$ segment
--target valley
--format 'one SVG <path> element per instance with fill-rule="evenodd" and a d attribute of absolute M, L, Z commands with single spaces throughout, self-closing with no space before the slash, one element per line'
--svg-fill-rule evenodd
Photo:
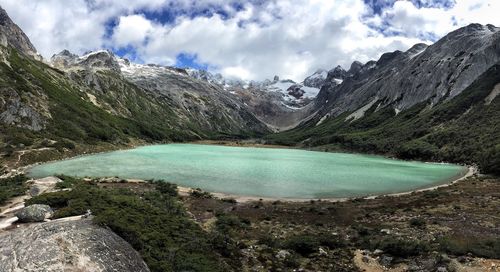
<path fill-rule="evenodd" d="M 419 43 L 406 50 L 383 53 L 378 59 L 362 63 L 355 60 L 348 69 L 331 63 L 332 70 L 320 69 L 300 81 L 277 77 L 264 80 L 244 80 L 197 68 L 134 62 L 108 49 L 90 51 L 80 55 L 64 50 L 44 60 L 24 32 L 12 21 L 6 11 L 0 8 L 0 271 L 390 271 L 500 271 L 500 29 L 490 24 L 471 24 L 458 28 L 430 45 Z"/>

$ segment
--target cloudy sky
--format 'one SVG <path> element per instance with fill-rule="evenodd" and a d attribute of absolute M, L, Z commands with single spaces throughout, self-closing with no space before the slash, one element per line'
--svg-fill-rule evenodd
<path fill-rule="evenodd" d="M 26 33 L 42 55 L 46 58 L 64 49 L 80 54 L 90 50 L 105 48 L 139 63 L 151 63 L 202 68 L 228 76 L 259 80 L 277 75 L 299 81 L 319 68 L 330 69 L 338 65 L 348 68 L 355 59 L 363 62 L 380 57 L 382 53 L 398 49 L 405 50 L 419 42 L 432 43 L 450 31 L 473 22 L 500 25 L 500 0 L 418 0 L 404 1 L 382 0 L 269 0 L 119 0 L 0 0 L 0 4 Z"/>

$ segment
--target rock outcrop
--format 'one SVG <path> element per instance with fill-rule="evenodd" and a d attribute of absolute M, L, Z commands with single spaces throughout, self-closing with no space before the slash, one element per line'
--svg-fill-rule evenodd
<path fill-rule="evenodd" d="M 436 104 L 450 99 L 459 94 L 487 70 L 500 61 L 500 28 L 489 25 L 472 24 L 449 33 L 433 45 L 417 44 L 405 52 L 397 51 L 383 54 L 378 61 L 371 61 L 364 64 L 355 61 L 351 66 L 342 84 L 337 84 L 330 78 L 322 89 L 316 100 L 316 107 L 319 111 L 319 118 L 326 116 L 337 116 L 345 112 L 355 111 L 377 99 L 375 105 L 379 108 L 390 106 L 397 112 L 404 110 L 418 103 L 429 100 L 431 104 Z"/>
<path fill-rule="evenodd" d="M 109 271 L 131 271 L 142 272 L 150 271 L 140 256 L 129 244 L 110 230 L 92 224 L 90 219 L 78 219 L 71 221 L 54 221 L 22 227 L 0 234 L 0 270 L 4 272 L 25 271 L 35 272 L 78 271 L 94 272 Z"/>
<path fill-rule="evenodd" d="M 15 214 L 18 219 L 19 222 L 27 223 L 34 222 L 42 222 L 47 219 L 51 217 L 53 214 L 53 210 L 47 205 L 38 204 L 34 204 L 23 208 L 18 212 Z"/>
<path fill-rule="evenodd" d="M 37 52 L 37 51 L 23 31 L 12 21 L 4 9 L 0 7 L 0 45 L 5 46 L 5 47 L 10 46 L 16 49 L 25 54 L 33 57 L 38 60 L 41 60 L 42 58 Z"/>
<path fill-rule="evenodd" d="M 320 88 L 323 86 L 326 79 L 328 75 L 328 73 L 327 71 L 323 69 L 320 69 L 316 71 L 316 72 L 309 76 L 304 79 L 303 84 L 304 86 L 316 88 Z"/>

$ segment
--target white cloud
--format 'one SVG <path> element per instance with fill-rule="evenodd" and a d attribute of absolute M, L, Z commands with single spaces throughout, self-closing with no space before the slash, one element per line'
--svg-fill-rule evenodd
<path fill-rule="evenodd" d="M 354 0 L 341 1 L 321 0 L 310 1 L 302 0 L 294 1 L 275 1 L 259 7 L 250 7 L 235 14 L 233 18 L 225 20 L 219 16 L 190 18 L 181 16 L 174 25 L 156 25 L 150 36 L 148 45 L 139 49 L 140 55 L 146 60 L 155 62 L 159 61 L 158 56 L 168 55 L 170 59 L 181 51 L 196 54 L 200 60 L 220 68 L 215 70 L 227 76 L 238 75 L 248 79 L 258 79 L 269 78 L 276 74 L 284 78 L 299 80 L 321 67 L 330 68 L 340 64 L 348 67 L 353 60 L 367 61 L 388 50 L 405 49 L 422 40 L 405 37 L 387 37 L 373 30 L 362 21 L 362 16 L 369 12 L 362 1 Z M 234 71 L 238 67 L 238 74 Z"/>
<path fill-rule="evenodd" d="M 378 58 L 384 51 L 405 50 L 418 42 L 428 42 L 429 37 L 440 37 L 454 29 L 473 22 L 500 24 L 500 17 L 494 13 L 500 9 L 500 0 L 457 0 L 455 5 L 448 9 L 437 7 L 415 7 L 410 1 L 398 1 L 376 16 L 362 0 L 276 0 L 262 1 L 258 4 L 237 0 L 228 1 L 220 0 L 137 0 L 112 1 L 108 0 L 74 0 L 70 1 L 52 0 L 0 0 L 0 4 L 6 9 L 11 17 L 23 28 L 39 51 L 47 58 L 64 48 L 79 53 L 104 47 L 115 48 L 134 46 L 139 59 L 152 63 L 173 64 L 178 54 L 185 53 L 196 55 L 199 61 L 210 65 L 211 69 L 229 76 L 237 76 L 249 79 L 260 79 L 269 78 L 276 74 L 283 78 L 302 79 L 319 68 L 331 68 L 339 64 L 347 68 L 353 60 L 367 61 Z M 172 23 L 162 24 L 158 21 L 141 15 L 145 11 L 160 12 L 168 6 L 170 14 L 179 14 Z M 214 15 L 209 17 L 191 16 L 198 11 L 213 10 L 216 5 L 228 16 Z M 244 9 L 236 9 L 230 3 L 238 3 Z M 108 29 L 110 20 L 116 23 L 113 29 Z"/>
<path fill-rule="evenodd" d="M 120 17 L 118 25 L 115 27 L 112 38 L 115 46 L 126 46 L 128 45 L 141 46 L 147 37 L 153 29 L 153 24 L 142 15 L 134 14 L 135 15 L 122 16 Z"/>

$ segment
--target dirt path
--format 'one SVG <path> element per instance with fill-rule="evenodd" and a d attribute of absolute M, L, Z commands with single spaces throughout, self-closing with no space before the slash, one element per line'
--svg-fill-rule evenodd
<path fill-rule="evenodd" d="M 48 150 L 52 150 L 55 148 L 47 147 L 42 147 L 44 148 L 33 149 L 29 149 L 17 151 L 18 157 L 15 163 L 15 166 L 19 166 L 19 164 L 23 155 L 27 154 L 25 153 L 36 152 Z"/>
<path fill-rule="evenodd" d="M 6 204 L 0 207 L 0 231 L 1 231 L 11 226 L 18 219 L 15 215 L 16 212 L 25 207 L 24 202 L 24 201 L 30 197 L 27 195 L 22 196 L 16 197 L 12 199 Z"/>

